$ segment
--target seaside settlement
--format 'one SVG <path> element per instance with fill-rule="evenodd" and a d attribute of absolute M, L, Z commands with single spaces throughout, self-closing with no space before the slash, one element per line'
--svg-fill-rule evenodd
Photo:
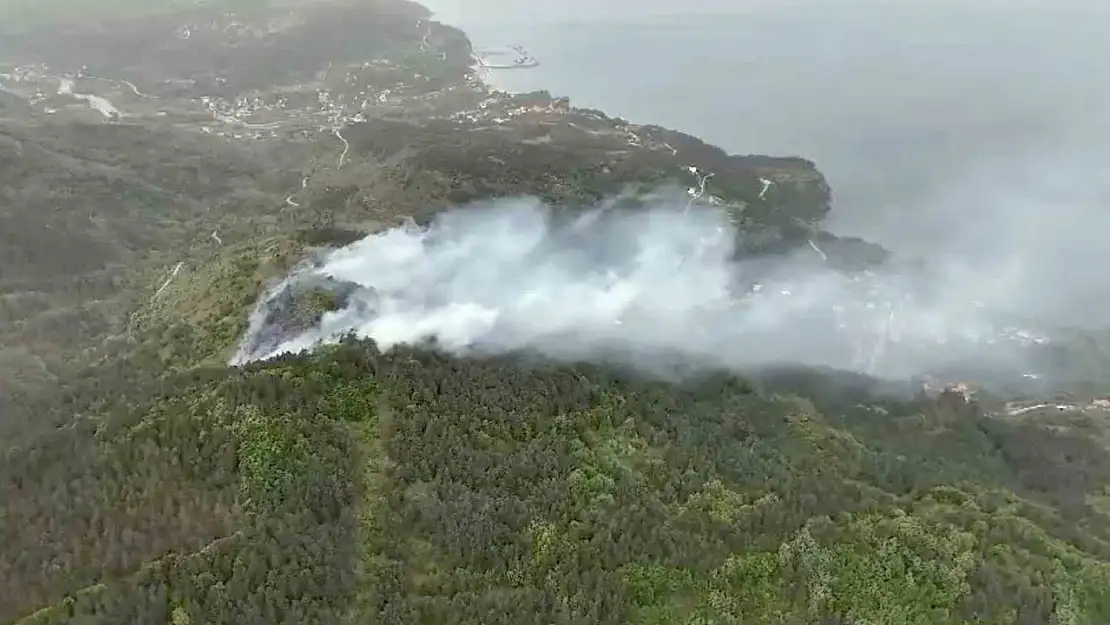
<path fill-rule="evenodd" d="M 1017 321 L 983 329 L 973 339 L 1039 356 L 1010 376 L 1025 386 L 1010 392 L 966 367 L 906 380 L 888 376 L 901 350 L 946 355 L 952 344 L 923 330 L 881 280 L 891 255 L 877 245 L 825 231 L 832 191 L 815 165 L 804 158 L 733 154 L 684 133 L 609 116 L 546 92 L 504 94 L 482 81 L 483 72 L 537 67 L 538 61 L 519 46 L 476 54 L 466 36 L 407 0 L 211 2 L 74 3 L 50 26 L 0 34 L 0 622 L 20 625 L 133 623 L 271 625 L 278 623 L 626 624 L 639 623 L 1105 624 L 1110 621 L 1110 359 L 1098 336 L 1029 330 Z M 843 279 L 859 298 L 815 312 L 856 357 L 850 371 L 805 367 L 663 379 L 600 364 L 452 353 L 424 346 L 379 347 L 356 337 L 305 353 L 247 362 L 234 359 L 253 318 L 285 330 L 312 328 L 345 309 L 342 290 L 281 288 L 324 255 L 397 225 L 425 226 L 445 210 L 495 198 L 535 197 L 563 212 L 620 201 L 633 208 L 664 192 L 677 216 L 713 209 L 735 244 L 728 261 L 779 262 Z M 735 291 L 785 310 L 803 291 L 760 276 Z"/>

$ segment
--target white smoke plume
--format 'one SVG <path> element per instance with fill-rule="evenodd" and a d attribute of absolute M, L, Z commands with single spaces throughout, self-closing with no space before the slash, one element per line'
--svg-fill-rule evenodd
<path fill-rule="evenodd" d="M 655 368 L 660 357 L 678 358 L 689 364 L 740 369 L 788 363 L 833 367 L 890 377 L 912 376 L 970 358 L 1012 363 L 1048 339 L 999 321 L 1006 316 L 993 305 L 1007 300 L 1022 271 L 1019 265 L 993 267 L 989 282 L 960 267 L 942 266 L 928 275 L 890 267 L 850 275 L 833 269 L 804 242 L 792 255 L 744 259 L 736 251 L 744 239 L 728 212 L 706 206 L 684 213 L 685 199 L 664 194 L 635 209 L 619 208 L 613 203 L 584 212 L 558 211 L 533 198 L 503 199 L 446 211 L 425 228 L 411 224 L 372 235 L 328 254 L 293 274 L 260 302 L 233 365 L 336 342 L 350 334 L 373 339 L 381 348 L 430 342 L 450 351 L 482 354 L 529 351 L 553 358 L 576 360 L 618 356 L 642 368 Z M 291 285 L 342 285 L 345 307 L 325 314 L 315 327 L 289 330 L 274 322 L 274 312 Z"/>

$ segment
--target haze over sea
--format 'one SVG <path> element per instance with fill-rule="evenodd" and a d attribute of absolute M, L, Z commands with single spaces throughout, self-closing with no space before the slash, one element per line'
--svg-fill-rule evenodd
<path fill-rule="evenodd" d="M 801 155 L 814 160 L 829 179 L 835 195 L 830 227 L 839 233 L 861 235 L 904 253 L 957 252 L 977 264 L 1017 254 L 1029 268 L 1030 292 L 1042 295 L 1035 305 L 1085 314 L 1105 300 L 1110 259 L 1110 121 L 1110 73 L 1110 8 L 1094 1 L 1024 2 L 900 2 L 898 7 L 834 0 L 793 2 L 704 0 L 625 2 L 576 0 L 558 3 L 430 1 L 437 19 L 465 29 L 478 49 L 519 43 L 542 62 L 538 69 L 489 71 L 492 85 L 510 91 L 545 90 L 639 123 L 657 123 L 693 134 L 733 152 Z"/>

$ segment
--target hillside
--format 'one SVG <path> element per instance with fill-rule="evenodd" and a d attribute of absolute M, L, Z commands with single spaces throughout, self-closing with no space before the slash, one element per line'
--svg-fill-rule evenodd
<path fill-rule="evenodd" d="M 573 212 L 620 193 L 632 201 L 671 183 L 728 212 L 744 237 L 738 252 L 758 259 L 814 245 L 828 264 L 849 271 L 881 262 L 885 250 L 821 230 L 831 192 L 815 165 L 803 159 L 730 154 L 684 133 L 609 117 L 543 92 L 514 96 L 490 91 L 473 72 L 467 37 L 407 1 L 193 4 L 171 11 L 72 12 L 64 25 L 22 27 L 0 40 L 0 550 L 0 623 L 433 623 L 1102 624 L 1110 619 L 1110 408 L 1098 401 L 1020 410 L 987 393 L 902 393 L 857 375 L 791 367 L 745 378 L 720 372 L 667 382 L 602 364 L 541 362 L 522 354 L 478 358 L 411 346 L 386 351 L 363 339 L 237 367 L 227 366 L 259 297 L 315 250 L 341 246 L 409 219 L 425 224 L 443 209 L 489 198 L 531 195 Z M 314 319 L 334 302 L 312 300 L 298 313 Z"/>

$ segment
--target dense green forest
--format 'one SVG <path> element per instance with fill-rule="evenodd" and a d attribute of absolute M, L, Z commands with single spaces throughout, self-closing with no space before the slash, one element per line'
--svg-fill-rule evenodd
<path fill-rule="evenodd" d="M 731 375 L 706 376 L 677 385 L 588 365 L 554 366 L 503 359 L 463 359 L 417 348 L 380 353 L 370 343 L 350 342 L 312 355 L 288 357 L 235 370 L 204 366 L 123 391 L 106 375 L 98 411 L 3 456 L 2 617 L 24 623 L 308 623 L 1102 623 L 1110 612 L 1110 510 L 1103 504 L 1110 461 L 1098 422 L 1074 416 L 1053 426 L 994 418 L 951 395 L 904 402 L 829 392 L 809 399 L 770 393 Z"/>
<path fill-rule="evenodd" d="M 4 55 L 26 49 L 78 68 L 93 45 L 108 39 L 97 71 L 120 77 L 85 80 L 127 111 L 124 122 L 68 118 L 64 102 L 46 114 L 13 89 L 0 108 L 0 624 L 274 624 L 1099 625 L 1110 623 L 1110 426 L 1106 410 L 1036 410 L 1008 415 L 990 395 L 897 393 L 860 376 L 797 368 L 746 377 L 711 371 L 675 382 L 596 363 L 547 363 L 525 354 L 476 359 L 413 346 L 381 352 L 372 342 L 351 339 L 333 347 L 239 367 L 226 366 L 258 295 L 316 247 L 337 247 L 409 215 L 421 220 L 447 206 L 480 198 L 532 194 L 572 209 L 636 185 L 691 184 L 690 165 L 716 173 L 707 190 L 747 232 L 767 235 L 760 254 L 817 240 L 835 265 L 858 266 L 882 261 L 883 249 L 821 231 L 830 191 L 812 162 L 731 154 L 681 133 L 576 108 L 543 92 L 517 97 L 495 95 L 468 75 L 470 47 L 462 33 L 427 20 L 427 10 L 403 0 L 378 0 L 256 24 L 222 14 L 230 3 L 191 3 L 188 36 L 168 37 L 179 24 L 168 8 L 148 33 L 95 25 L 67 40 L 7 39 Z M 195 105 L 211 86 L 257 98 L 263 65 L 282 97 L 322 103 L 325 86 L 351 97 L 373 87 L 381 109 L 365 106 L 349 125 L 306 130 L 305 121 L 339 114 L 308 106 L 268 122 L 266 142 L 237 139 L 247 122 L 218 125 Z M 324 32 L 337 33 L 328 51 L 373 76 L 368 87 L 297 51 Z M 274 51 L 327 69 L 283 73 Z M 133 2 L 111 3 L 136 18 Z M 205 10 L 220 11 L 203 32 Z M 266 2 L 249 5 L 267 20 Z M 766 197 L 760 179 L 776 180 Z"/>

